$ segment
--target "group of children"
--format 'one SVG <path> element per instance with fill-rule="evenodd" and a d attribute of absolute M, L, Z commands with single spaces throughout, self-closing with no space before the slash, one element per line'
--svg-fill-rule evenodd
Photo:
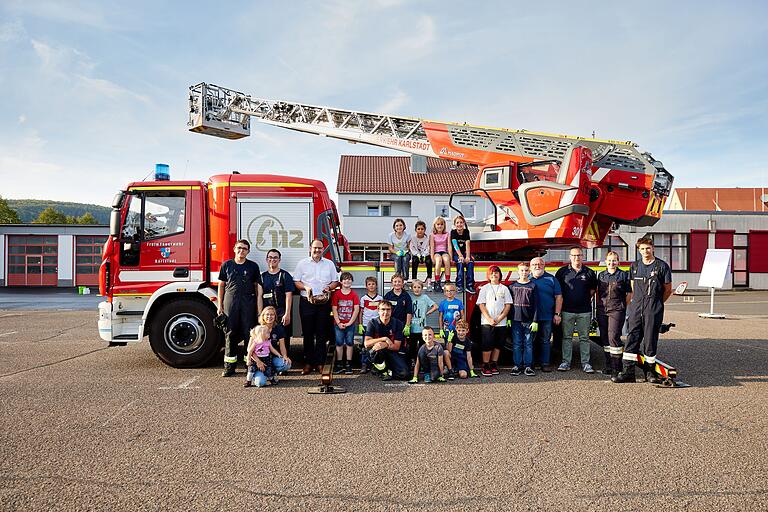
<path fill-rule="evenodd" d="M 413 376 L 409 383 L 417 383 L 419 373 L 424 373 L 425 383 L 477 377 L 471 355 L 472 342 L 469 338 L 469 325 L 465 318 L 463 302 L 457 298 L 457 285 L 447 281 L 442 288 L 445 298 L 437 305 L 424 291 L 424 283 L 417 279 L 413 281 L 410 294 L 404 289 L 404 276 L 396 272 L 391 279 L 391 289 L 382 297 L 378 292 L 378 280 L 371 276 L 365 279 L 366 293 L 361 297 L 352 289 L 353 277 L 348 271 L 340 274 L 341 287 L 332 293 L 331 302 L 333 312 L 336 353 L 335 373 L 353 374 L 351 366 L 355 334 L 363 335 L 368 324 L 378 316 L 379 303 L 384 300 L 392 305 L 392 317 L 405 325 L 403 332 L 409 358 L 413 367 Z M 501 271 L 496 265 L 489 268 L 489 283 L 481 289 L 478 304 L 483 315 L 482 344 L 484 360 L 480 374 L 487 376 L 494 375 L 495 362 L 506 338 L 497 328 L 512 327 L 513 355 L 514 360 L 513 375 L 535 375 L 532 366 L 532 346 L 537 327 L 537 311 L 534 291 L 535 285 L 529 278 L 528 263 L 522 263 L 518 268 L 519 279 L 508 287 L 501 284 Z M 266 383 L 272 383 L 275 378 L 269 363 L 271 355 L 281 355 L 270 343 L 268 329 L 263 326 L 254 327 L 248 348 L 249 368 L 249 382 L 257 372 L 264 375 Z M 361 374 L 372 370 L 369 351 L 362 349 L 361 354 Z M 439 333 L 427 324 L 427 316 L 438 311 Z M 486 361 L 486 353 L 494 353 L 493 361 Z"/>
<path fill-rule="evenodd" d="M 412 281 L 417 279 L 419 265 L 426 267 L 426 280 L 422 283 L 436 292 L 442 291 L 443 283 L 451 281 L 451 261 L 456 265 L 456 281 L 459 294 L 465 290 L 471 294 L 475 293 L 474 284 L 474 260 L 471 255 L 470 234 L 464 217 L 460 215 L 454 218 L 452 231 L 447 232 L 445 217 L 436 217 L 432 224 L 432 231 L 428 236 L 426 223 L 420 220 L 414 225 L 415 235 L 408 234 L 404 219 L 398 218 L 393 222 L 393 229 L 388 238 L 389 252 L 395 264 L 395 272 L 407 279 L 410 267 Z M 433 266 L 435 279 L 432 283 Z M 443 274 L 445 279 L 440 281 Z"/>

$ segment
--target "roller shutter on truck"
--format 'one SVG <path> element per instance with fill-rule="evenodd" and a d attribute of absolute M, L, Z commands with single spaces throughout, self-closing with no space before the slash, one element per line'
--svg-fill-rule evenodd
<path fill-rule="evenodd" d="M 275 247 L 282 253 L 281 268 L 292 273 L 299 260 L 309 255 L 309 247 L 312 239 L 313 211 L 312 198 L 278 197 L 280 198 L 238 198 L 237 203 L 237 237 L 249 240 L 252 246 L 248 258 L 258 263 L 262 270 L 266 270 L 266 252 Z"/>

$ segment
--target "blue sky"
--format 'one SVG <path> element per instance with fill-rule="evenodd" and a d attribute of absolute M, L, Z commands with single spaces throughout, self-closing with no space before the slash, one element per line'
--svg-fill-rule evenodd
<path fill-rule="evenodd" d="M 109 204 L 114 193 L 130 181 L 143 179 L 157 162 L 169 163 L 173 179 L 203 179 L 220 172 L 267 172 L 320 178 L 334 192 L 340 154 L 395 154 L 382 149 L 349 144 L 254 123 L 251 138 L 231 141 L 190 133 L 186 128 L 188 86 L 205 81 L 262 97 L 448 121 L 520 129 L 634 141 L 665 164 L 680 186 L 768 186 L 768 56 L 768 2 L 542 2 L 462 2 L 430 1 L 136 2 L 0 0 L 0 90 L 4 96 L 0 119 L 0 195 L 6 198 L 36 198 Z"/>

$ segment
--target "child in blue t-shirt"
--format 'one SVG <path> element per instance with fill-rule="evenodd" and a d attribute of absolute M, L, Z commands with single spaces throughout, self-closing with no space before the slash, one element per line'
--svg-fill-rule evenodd
<path fill-rule="evenodd" d="M 461 300 L 456 298 L 456 286 L 452 283 L 448 283 L 443 286 L 445 298 L 438 306 L 441 343 L 445 344 L 453 332 L 454 336 L 457 322 L 463 318 L 464 305 Z M 450 358 L 450 352 L 444 352 L 445 357 L 446 375 L 449 380 L 453 380 L 454 376 L 452 364 Z"/>

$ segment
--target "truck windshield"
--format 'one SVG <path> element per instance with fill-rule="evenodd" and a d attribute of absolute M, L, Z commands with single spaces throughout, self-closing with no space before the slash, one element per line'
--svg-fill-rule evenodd
<path fill-rule="evenodd" d="M 138 233 L 143 241 L 183 232 L 184 226 L 186 199 L 184 191 L 151 191 L 140 195 L 131 196 L 130 201 L 121 233 L 123 238 L 134 239 Z"/>

